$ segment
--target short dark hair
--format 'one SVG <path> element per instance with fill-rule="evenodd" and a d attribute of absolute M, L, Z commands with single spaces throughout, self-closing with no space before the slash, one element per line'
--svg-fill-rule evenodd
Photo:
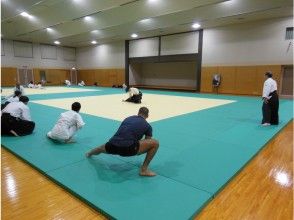
<path fill-rule="evenodd" d="M 138 115 L 143 115 L 147 117 L 148 117 L 149 113 L 149 109 L 146 107 L 141 107 L 139 110 Z"/>
<path fill-rule="evenodd" d="M 75 102 L 71 105 L 73 106 L 71 107 L 73 111 L 74 111 L 78 112 L 81 108 L 81 104 L 79 102 Z"/>
<path fill-rule="evenodd" d="M 19 99 L 19 101 L 24 103 L 29 102 L 29 98 L 26 96 L 21 96 Z"/>
<path fill-rule="evenodd" d="M 271 78 L 273 76 L 272 72 L 268 71 L 264 74 L 268 77 Z"/>
<path fill-rule="evenodd" d="M 18 90 L 17 89 L 14 93 L 14 97 L 18 96 L 22 94 L 22 92 Z"/>

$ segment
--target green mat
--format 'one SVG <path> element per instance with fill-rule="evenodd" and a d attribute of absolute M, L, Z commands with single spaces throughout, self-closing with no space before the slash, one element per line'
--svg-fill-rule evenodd
<path fill-rule="evenodd" d="M 142 93 L 147 93 L 204 98 L 230 99 L 237 101 L 229 104 L 162 120 L 151 123 L 154 131 L 154 137 L 160 141 L 160 149 L 151 164 L 151 169 L 158 173 L 158 177 L 146 178 L 138 176 L 138 169 L 146 155 L 131 157 L 122 157 L 110 155 L 100 155 L 87 160 L 84 155 L 88 150 L 107 141 L 117 129 L 120 122 L 90 115 L 81 114 L 87 125 L 77 134 L 76 143 L 65 145 L 55 143 L 45 137 L 46 133 L 50 130 L 60 113 L 65 110 L 33 103 L 29 103 L 33 118 L 36 122 L 36 130 L 32 135 L 19 138 L 13 137 L 2 137 L 2 144 L 9 150 L 23 159 L 62 186 L 96 209 L 101 211 L 114 219 L 189 219 L 199 212 L 228 181 L 255 155 L 277 133 L 293 118 L 293 102 L 289 100 L 280 100 L 280 119 L 281 123 L 277 126 L 263 127 L 259 125 L 261 118 L 261 103 L 260 98 L 201 94 L 147 90 Z M 31 100 L 76 97 L 96 95 L 118 94 L 123 92 L 119 89 L 97 88 L 101 91 L 30 96 Z"/>

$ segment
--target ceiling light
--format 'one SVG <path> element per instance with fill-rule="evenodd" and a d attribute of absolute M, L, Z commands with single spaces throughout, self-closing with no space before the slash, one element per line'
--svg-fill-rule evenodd
<path fill-rule="evenodd" d="M 74 67 L 70 68 L 73 70 L 76 70 L 76 68 Z"/>
<path fill-rule="evenodd" d="M 24 17 L 29 17 L 30 16 L 27 12 L 23 12 L 19 15 L 22 15 Z"/>
<path fill-rule="evenodd" d="M 94 40 L 90 42 L 93 44 L 97 44 L 97 41 Z"/>
<path fill-rule="evenodd" d="M 92 33 L 98 33 L 98 30 L 94 30 L 92 31 L 90 32 Z"/>
<path fill-rule="evenodd" d="M 58 41 L 54 41 L 54 45 L 55 44 L 59 45 L 61 43 Z"/>
<path fill-rule="evenodd" d="M 194 23 L 192 26 L 192 28 L 196 29 L 201 27 L 202 26 L 198 23 Z"/>
<path fill-rule="evenodd" d="M 50 28 L 46 28 L 47 31 L 52 31 L 54 29 Z"/>
<path fill-rule="evenodd" d="M 134 34 L 131 35 L 132 38 L 137 38 L 138 36 L 138 35 L 134 33 Z"/>
<path fill-rule="evenodd" d="M 93 19 L 89 16 L 85 16 L 84 19 L 85 20 L 87 21 L 91 21 Z"/>

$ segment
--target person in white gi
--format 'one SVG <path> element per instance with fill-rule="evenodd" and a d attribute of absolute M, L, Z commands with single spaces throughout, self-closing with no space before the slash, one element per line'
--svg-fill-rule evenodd
<path fill-rule="evenodd" d="M 279 100 L 277 92 L 277 85 L 276 81 L 272 79 L 272 73 L 270 72 L 266 72 L 265 74 L 266 80 L 264 83 L 263 89 L 263 93 L 262 97 L 263 101 L 262 111 L 263 115 L 262 124 L 264 126 L 274 125 L 278 125 L 279 121 L 278 111 L 279 109 Z"/>
<path fill-rule="evenodd" d="M 66 87 L 67 86 L 71 86 L 71 82 L 69 80 L 65 80 Z"/>
<path fill-rule="evenodd" d="M 142 99 L 142 94 L 139 90 L 139 89 L 132 87 L 127 87 L 125 90 L 127 93 L 128 91 L 129 97 L 128 99 L 122 101 L 128 102 L 132 102 L 135 103 L 140 104 Z"/>
<path fill-rule="evenodd" d="M 13 89 L 13 95 L 15 91 L 19 91 L 23 94 L 21 95 L 24 95 L 24 87 L 19 84 L 21 83 L 16 83 L 16 85 Z M 13 96 L 12 94 L 11 96 Z"/>
<path fill-rule="evenodd" d="M 7 105 L 2 111 L 1 120 L 2 129 L 1 130 L 1 134 L 18 136 L 22 136 L 27 135 L 32 133 L 35 127 L 35 123 L 31 120 L 30 110 L 28 106 L 27 105 L 30 99 L 26 96 L 22 96 L 19 98 L 19 102 L 12 102 Z"/>
<path fill-rule="evenodd" d="M 7 97 L 4 104 L 1 104 L 1 110 L 3 110 L 9 103 L 14 102 L 19 102 L 19 99 L 21 96 L 22 95 L 20 91 L 18 91 L 18 90 L 14 92 L 14 96 L 12 96 L 8 98 Z"/>
<path fill-rule="evenodd" d="M 33 82 L 34 81 L 30 81 L 30 82 L 27 87 L 30 88 L 35 88 L 35 86 Z"/>
<path fill-rule="evenodd" d="M 60 117 L 57 122 L 53 129 L 47 133 L 47 137 L 51 138 L 51 139 L 67 143 L 71 143 L 74 142 L 73 137 L 77 130 L 82 128 L 85 124 L 80 115 L 79 112 L 81 108 L 81 104 L 78 102 L 74 102 L 72 105 L 72 110 L 62 113 L 61 113 Z"/>
<path fill-rule="evenodd" d="M 82 82 L 78 83 L 78 86 L 85 86 L 85 85 L 84 81 L 80 81 Z"/>

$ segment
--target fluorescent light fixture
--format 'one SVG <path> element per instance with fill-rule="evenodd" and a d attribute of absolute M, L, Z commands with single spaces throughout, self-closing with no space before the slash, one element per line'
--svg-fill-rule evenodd
<path fill-rule="evenodd" d="M 29 17 L 30 15 L 26 12 L 22 12 L 20 15 L 24 17 Z"/>
<path fill-rule="evenodd" d="M 140 20 L 141 23 L 147 23 L 151 21 L 151 18 L 148 18 Z"/>
<path fill-rule="evenodd" d="M 92 30 L 94 31 L 91 31 L 91 33 L 98 33 L 100 31 L 96 30 Z"/>
<path fill-rule="evenodd" d="M 194 23 L 192 26 L 192 28 L 196 29 L 201 27 L 202 26 L 198 23 Z"/>
<path fill-rule="evenodd" d="M 133 38 L 137 38 L 138 36 L 138 35 L 134 33 L 130 36 Z"/>
<path fill-rule="evenodd" d="M 85 16 L 84 19 L 86 21 L 91 21 L 93 19 L 89 16 Z"/>
<path fill-rule="evenodd" d="M 51 28 L 46 28 L 47 31 L 53 31 L 53 29 Z"/>
<path fill-rule="evenodd" d="M 93 44 L 97 44 L 97 41 L 94 40 L 90 42 Z"/>
<path fill-rule="evenodd" d="M 55 44 L 59 45 L 61 43 L 58 41 L 54 41 L 54 45 Z"/>

